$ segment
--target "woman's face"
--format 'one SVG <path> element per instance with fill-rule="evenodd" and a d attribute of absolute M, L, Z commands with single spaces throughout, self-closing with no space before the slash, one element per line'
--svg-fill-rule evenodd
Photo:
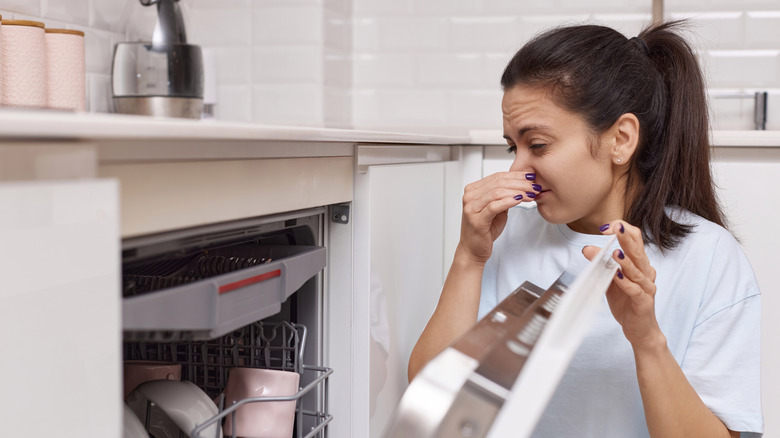
<path fill-rule="evenodd" d="M 569 112 L 553 102 L 544 88 L 519 85 L 505 91 L 502 103 L 504 136 L 516 155 L 509 170 L 534 173 L 542 190 L 536 198 L 539 213 L 549 222 L 559 224 L 567 223 L 574 231 L 586 233 L 597 233 L 600 225 L 623 216 L 623 194 L 616 187 L 617 174 L 612 162 L 613 156 L 607 135 L 599 136 L 590 132 L 585 122 L 579 115 Z"/>

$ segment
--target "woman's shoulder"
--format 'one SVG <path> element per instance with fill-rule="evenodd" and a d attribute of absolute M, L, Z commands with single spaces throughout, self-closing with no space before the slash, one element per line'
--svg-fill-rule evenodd
<path fill-rule="evenodd" d="M 680 224 L 690 226 L 690 233 L 682 240 L 681 244 L 685 246 L 708 247 L 718 246 L 739 247 L 739 243 L 735 237 L 724 227 L 689 211 L 681 208 L 672 206 L 666 208 L 667 217 Z"/>
<path fill-rule="evenodd" d="M 673 263 L 688 266 L 696 265 L 709 280 L 709 288 L 718 289 L 721 285 L 725 288 L 720 297 L 726 305 L 760 293 L 751 265 L 738 240 L 724 227 L 686 210 L 678 208 L 667 208 L 667 213 L 669 217 L 679 223 L 691 226 L 691 231 L 669 255 Z M 689 270 L 686 275 L 693 275 Z"/>

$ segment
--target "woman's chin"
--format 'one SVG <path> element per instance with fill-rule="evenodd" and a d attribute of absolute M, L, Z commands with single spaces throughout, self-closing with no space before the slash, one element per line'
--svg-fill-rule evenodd
<path fill-rule="evenodd" d="M 572 221 L 573 219 L 566 218 L 565 216 L 560 214 L 560 212 L 550 208 L 546 205 L 537 203 L 537 210 L 544 220 L 552 224 L 566 224 Z"/>

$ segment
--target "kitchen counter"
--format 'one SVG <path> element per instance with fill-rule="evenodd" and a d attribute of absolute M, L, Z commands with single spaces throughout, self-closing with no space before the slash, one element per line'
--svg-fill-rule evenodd
<path fill-rule="evenodd" d="M 85 332 L 99 331 L 115 338 L 89 340 L 102 348 L 81 355 L 96 366 L 67 369 L 74 387 L 47 399 L 55 407 L 71 401 L 75 393 L 94 400 L 119 400 L 119 385 L 83 385 L 87 382 L 119 381 L 119 311 L 118 294 L 121 239 L 145 239 L 178 230 L 334 205 L 351 208 L 348 224 L 328 222 L 328 273 L 325 277 L 329 313 L 329 365 L 338 370 L 328 385 L 339 394 L 332 402 L 336 419 L 332 432 L 339 436 L 366 436 L 369 428 L 370 382 L 370 289 L 375 265 L 386 271 L 384 286 L 402 291 L 392 302 L 405 303 L 412 297 L 422 304 L 406 319 L 416 318 L 421 331 L 438 297 L 425 294 L 439 289 L 458 239 L 462 186 L 494 168 L 507 169 L 506 146 L 500 130 L 474 131 L 462 137 L 155 118 L 108 114 L 80 114 L 49 111 L 0 111 L 0 193 L 11 208 L 0 238 L 6 245 L 7 306 L 15 317 L 4 318 L 7 333 L 40 333 L 39 338 L 55 330 L 61 345 L 79 345 Z M 718 180 L 735 233 L 740 236 L 761 284 L 765 309 L 771 313 L 780 307 L 779 294 L 772 278 L 778 237 L 764 231 L 773 227 L 780 214 L 765 190 L 743 190 L 747 187 L 773 187 L 780 161 L 780 131 L 721 131 L 713 133 Z M 25 337 L 10 337 L 9 351 L 26 358 L 19 383 L 51 374 L 51 348 L 43 351 Z M 780 405 L 780 380 L 770 372 L 762 376 L 765 410 L 770 411 Z M 381 402 L 388 406 L 406 381 L 404 373 L 386 383 Z M 776 348 L 764 343 L 763 369 L 775 370 L 780 362 Z M 408 258 L 408 245 L 418 245 L 426 251 L 423 258 Z M 93 437 L 120 421 L 117 408 L 113 417 L 100 417 L 106 423 Z M 763 334 L 776 333 L 778 324 L 765 318 Z M 110 312 L 89 312 L 74 320 L 73 315 L 86 308 L 114 309 Z M 63 382 L 44 380 L 41 387 L 52 387 Z M 398 332 L 412 333 L 406 320 Z M 420 271 L 410 286 L 408 273 Z M 18 291 L 32 291 L 20 302 Z M 50 269 L 42 276 L 41 265 Z"/>
<path fill-rule="evenodd" d="M 48 110 L 37 110 L 23 111 L 7 109 L 0 111 L 0 137 L 22 139 L 121 140 L 244 140 L 309 141 L 374 143 L 464 144 L 470 140 L 467 136 L 449 136 L 309 127 L 268 125 L 207 120 L 195 120 L 98 113 L 77 113 Z"/>
<path fill-rule="evenodd" d="M 175 119 L 100 113 L 77 113 L 47 110 L 22 110 L 0 109 L 0 140 L 26 140 L 95 141 L 120 145 L 130 141 L 140 149 L 138 140 L 153 144 L 187 141 L 189 145 L 208 142 L 212 144 L 216 141 L 228 146 L 221 151 L 231 156 L 237 153 L 229 148 L 243 143 L 260 141 L 269 142 L 318 142 L 334 144 L 355 143 L 453 145 L 504 145 L 501 130 L 472 130 L 466 135 L 457 136 L 379 131 L 257 124 L 204 120 Z M 780 147 L 780 131 L 713 131 L 713 146 L 742 147 Z M 316 156 L 320 154 L 333 155 L 333 151 L 319 150 L 309 151 Z M 203 149 L 192 147 L 190 151 L 197 154 L 206 153 Z M 106 157 L 119 157 L 115 147 Z"/>
<path fill-rule="evenodd" d="M 204 120 L 161 118 L 115 114 L 76 113 L 46 110 L 25 111 L 5 109 L 0 111 L 0 141 L 7 145 L 33 142 L 52 145 L 58 152 L 74 144 L 89 145 L 98 163 L 228 160 L 285 158 L 352 157 L 355 144 L 394 147 L 413 145 L 443 146 L 469 143 L 469 136 L 450 136 L 344 129 L 271 125 Z"/>

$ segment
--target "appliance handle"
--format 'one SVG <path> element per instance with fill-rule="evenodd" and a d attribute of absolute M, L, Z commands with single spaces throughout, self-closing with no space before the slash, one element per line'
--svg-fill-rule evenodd
<path fill-rule="evenodd" d="M 218 287 L 218 294 L 227 293 L 248 286 L 268 280 L 272 278 L 279 277 L 281 276 L 281 269 L 276 269 L 259 275 L 257 275 L 240 280 L 231 282 Z"/>

